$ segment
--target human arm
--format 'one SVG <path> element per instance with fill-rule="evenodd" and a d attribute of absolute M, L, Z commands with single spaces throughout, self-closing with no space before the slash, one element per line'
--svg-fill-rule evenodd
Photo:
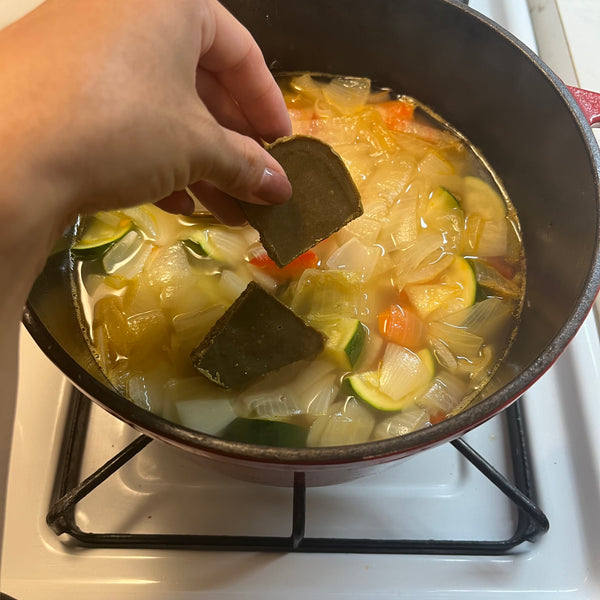
<path fill-rule="evenodd" d="M 291 190 L 279 167 L 255 139 L 271 139 L 291 132 L 283 101 L 250 34 L 213 0 L 50 0 L 0 34 L 0 279 L 4 287 L 0 299 L 0 376 L 4 386 L 0 407 L 1 433 L 10 429 L 16 381 L 17 340 L 23 304 L 51 246 L 76 213 L 164 199 L 183 212 L 190 208 L 183 189 L 187 186 L 202 194 L 204 203 L 232 223 L 241 218 L 238 207 L 225 193 L 246 201 L 284 201 Z M 4 435 L 1 461 L 5 460 L 11 437 Z"/>

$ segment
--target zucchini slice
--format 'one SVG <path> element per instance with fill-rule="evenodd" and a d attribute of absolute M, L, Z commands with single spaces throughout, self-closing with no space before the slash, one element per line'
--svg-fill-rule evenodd
<path fill-rule="evenodd" d="M 394 374 L 395 379 L 403 380 L 403 385 L 398 395 L 393 397 L 381 388 L 383 383 L 384 387 L 386 382 L 382 382 L 382 369 L 360 373 L 349 376 L 346 380 L 354 395 L 359 399 L 377 409 L 383 411 L 397 411 L 413 404 L 415 400 L 429 383 L 435 374 L 435 362 L 430 349 L 424 349 L 415 354 L 401 347 L 397 347 L 402 351 L 406 351 L 408 360 L 398 365 L 398 372 Z"/>
<path fill-rule="evenodd" d="M 414 284 L 408 285 L 404 288 L 412 304 L 420 317 L 426 319 L 434 311 L 455 302 L 461 306 L 457 308 L 465 308 L 473 304 L 476 297 L 477 285 L 473 269 L 467 260 L 459 256 L 455 256 L 454 260 L 444 272 L 439 276 L 439 283 L 433 284 Z"/>
<path fill-rule="evenodd" d="M 221 435 L 224 440 L 269 446 L 298 448 L 306 446 L 306 442 L 308 430 L 300 426 L 284 422 L 259 419 L 235 418 L 223 431 Z"/>
<path fill-rule="evenodd" d="M 70 249 L 76 257 L 84 259 L 100 258 L 112 245 L 124 237 L 133 227 L 131 219 L 122 219 L 118 224 L 114 225 L 108 223 L 94 216 L 88 218 L 83 234 L 79 240 Z"/>
<path fill-rule="evenodd" d="M 234 264 L 244 255 L 247 249 L 247 244 L 242 235 L 235 231 L 229 230 L 224 227 L 216 227 L 194 228 L 190 228 L 186 238 L 182 240 L 182 243 L 193 252 L 199 256 L 209 257 L 223 264 Z"/>
<path fill-rule="evenodd" d="M 442 233 L 445 241 L 443 246 L 446 251 L 454 251 L 460 248 L 462 234 L 465 224 L 465 218 L 464 213 L 456 197 L 449 191 L 445 188 L 440 186 L 434 190 L 421 209 L 421 223 L 433 231 L 438 231 Z"/>
<path fill-rule="evenodd" d="M 504 219 L 507 212 L 507 208 L 503 199 L 493 187 L 478 177 L 470 176 L 464 177 L 464 193 L 462 197 L 462 206 L 467 214 L 479 214 L 483 219 L 488 220 Z"/>
<path fill-rule="evenodd" d="M 326 341 L 323 356 L 346 370 L 351 370 L 359 360 L 367 339 L 368 331 L 367 327 L 359 320 L 347 317 L 339 318 L 320 318 L 310 319 L 310 324 L 326 336 Z"/>

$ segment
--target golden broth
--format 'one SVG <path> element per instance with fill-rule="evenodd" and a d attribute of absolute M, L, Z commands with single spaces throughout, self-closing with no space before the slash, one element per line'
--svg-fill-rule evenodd
<path fill-rule="evenodd" d="M 115 388 L 140 406 L 193 429 L 242 441 L 273 444 L 321 446 L 359 443 L 403 434 L 438 422 L 464 407 L 488 381 L 506 351 L 516 327 L 524 290 L 524 260 L 517 214 L 484 161 L 461 136 L 412 99 L 372 90 L 368 80 L 360 78 L 316 78 L 304 73 L 280 79 L 295 133 L 313 135 L 331 144 L 342 157 L 360 190 L 365 213 L 283 269 L 278 269 L 266 255 L 252 227 L 228 228 L 207 217 L 185 218 L 167 214 L 152 205 L 97 215 L 81 223 L 73 249 L 74 279 L 79 313 L 93 353 Z M 190 354 L 218 319 L 253 279 L 327 337 L 325 350 L 315 361 L 294 363 L 241 390 L 222 390 L 207 380 L 191 365 Z M 276 424 L 274 437 L 256 430 L 265 420 Z"/>

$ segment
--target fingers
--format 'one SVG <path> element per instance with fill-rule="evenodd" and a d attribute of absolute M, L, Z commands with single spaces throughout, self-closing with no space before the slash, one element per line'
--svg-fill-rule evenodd
<path fill-rule="evenodd" d="M 215 2 L 214 7 L 215 30 L 211 44 L 203 49 L 203 54 L 200 59 L 199 66 L 213 73 L 216 78 L 229 93 L 253 129 L 265 140 L 272 141 L 278 137 L 291 134 L 291 125 L 288 113 L 280 91 L 266 64 L 259 48 L 248 31 L 222 6 Z"/>
<path fill-rule="evenodd" d="M 240 109 L 239 105 L 235 102 L 227 90 L 223 87 L 214 74 L 203 69 L 197 69 L 196 76 L 196 88 L 199 96 L 207 108 L 220 124 L 225 127 L 253 138 L 259 138 L 257 131 L 250 124 Z"/>
<path fill-rule="evenodd" d="M 253 139 L 230 130 L 220 127 L 213 118 L 207 119 L 205 114 L 204 119 L 199 119 L 195 137 L 192 141 L 192 163 L 190 183 L 194 184 L 203 181 L 207 181 L 226 194 L 242 201 L 258 204 L 276 204 L 286 202 L 291 196 L 292 191 L 291 186 L 282 168 L 274 158 Z"/>
<path fill-rule="evenodd" d="M 238 201 L 222 192 L 212 185 L 206 182 L 200 182 L 189 187 L 195 196 L 201 201 L 202 205 L 224 224 L 232 226 L 241 226 L 246 224 L 246 219 Z"/>
<path fill-rule="evenodd" d="M 184 191 L 177 191 L 169 196 L 154 203 L 160 208 L 171 213 L 185 215 L 189 215 L 193 213 L 194 209 L 194 203 L 191 197 Z"/>

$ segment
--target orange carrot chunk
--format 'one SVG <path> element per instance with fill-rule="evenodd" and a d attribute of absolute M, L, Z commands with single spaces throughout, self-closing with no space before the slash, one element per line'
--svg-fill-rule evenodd
<path fill-rule="evenodd" d="M 277 265 L 266 253 L 262 253 L 250 259 L 250 263 L 258 267 L 264 272 L 279 281 L 285 281 L 291 279 L 297 279 L 307 268 L 317 268 L 319 261 L 317 256 L 313 251 L 309 250 L 296 258 L 282 268 L 278 267 Z"/>
<path fill-rule="evenodd" d="M 387 340 L 405 347 L 412 350 L 418 350 L 424 346 L 426 337 L 426 325 L 416 314 L 412 309 L 396 305 L 392 305 L 387 309 L 378 315 L 378 319 L 380 334 Z"/>
<path fill-rule="evenodd" d="M 387 127 L 393 130 L 403 131 L 405 128 L 406 122 L 411 120 L 413 117 L 415 106 L 413 103 L 401 100 L 396 100 L 375 104 L 374 106 L 381 114 Z"/>

